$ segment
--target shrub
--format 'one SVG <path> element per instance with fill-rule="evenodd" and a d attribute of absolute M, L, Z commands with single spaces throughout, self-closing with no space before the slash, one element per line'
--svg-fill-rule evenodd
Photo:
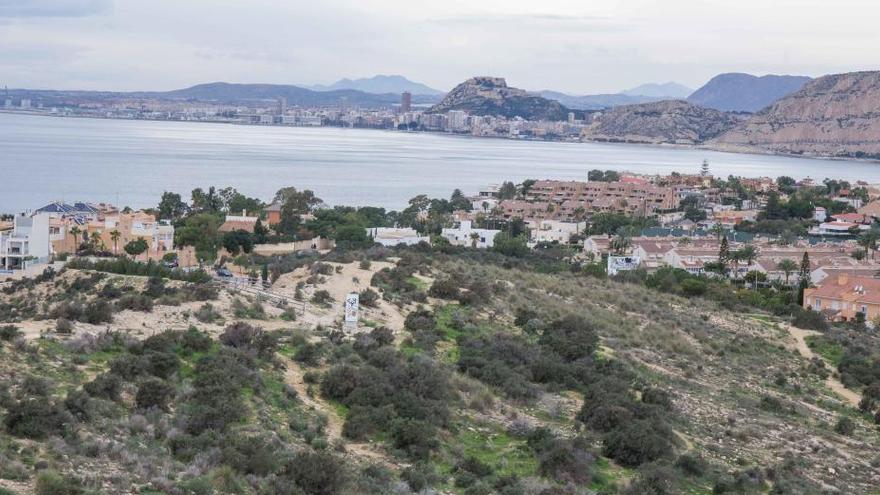
<path fill-rule="evenodd" d="M 792 325 L 799 328 L 812 330 L 827 331 L 829 326 L 825 316 L 818 312 L 807 310 L 799 307 L 798 310 L 795 310 L 794 317 L 792 321 Z"/>
<path fill-rule="evenodd" d="M 404 326 L 407 329 L 413 332 L 426 331 L 433 331 L 436 327 L 436 321 L 434 315 L 428 309 L 420 308 L 408 314 L 405 319 Z"/>
<path fill-rule="evenodd" d="M 690 453 L 684 453 L 675 461 L 675 466 L 685 474 L 689 476 L 698 477 L 704 475 L 708 468 L 708 464 L 703 457 L 698 454 Z"/>
<path fill-rule="evenodd" d="M 548 347 L 570 362 L 584 357 L 590 357 L 595 350 L 598 343 L 598 337 L 591 323 L 581 316 L 569 315 L 560 319 L 553 321 L 540 337 L 539 342 L 542 346 Z"/>
<path fill-rule="evenodd" d="M 578 484 L 585 484 L 589 482 L 591 471 L 595 461 L 595 456 L 588 451 L 580 442 L 573 442 L 569 440 L 555 439 L 542 448 L 538 453 L 540 474 L 545 477 L 557 480 L 562 480 Z"/>
<path fill-rule="evenodd" d="M 854 421 L 848 417 L 840 417 L 834 427 L 834 431 L 839 434 L 847 436 L 851 436 L 855 431 L 856 425 Z"/>
<path fill-rule="evenodd" d="M 215 354 L 209 354 L 197 361 L 193 383 L 193 391 L 188 409 L 189 410 L 187 428 L 190 433 L 197 435 L 209 430 L 223 432 L 229 424 L 235 423 L 244 417 L 247 410 L 241 392 L 243 386 L 251 375 L 251 371 L 242 364 L 244 356 L 236 352 L 224 350 Z"/>
<path fill-rule="evenodd" d="M 116 307 L 117 311 L 128 310 L 143 312 L 151 312 L 153 309 L 153 300 L 147 294 L 137 294 L 131 293 L 121 296 L 116 302 Z"/>
<path fill-rule="evenodd" d="M 21 334 L 20 330 L 16 326 L 12 325 L 5 325 L 0 327 L 0 340 L 9 342 L 13 340 Z"/>
<path fill-rule="evenodd" d="M 38 397 L 30 396 L 11 404 L 3 421 L 6 428 L 9 433 L 16 436 L 39 440 L 54 435 L 61 435 L 73 419 L 66 409 L 52 400 L 48 397 Z"/>
<path fill-rule="evenodd" d="M 258 300 L 254 300 L 250 305 L 245 304 L 242 300 L 235 298 L 232 302 L 231 306 L 234 314 L 237 318 L 250 319 L 266 319 L 266 315 L 264 307 Z"/>
<path fill-rule="evenodd" d="M 320 344 L 310 343 L 307 342 L 298 348 L 294 356 L 294 360 L 309 366 L 317 366 L 320 362 L 321 357 L 323 353 L 323 348 Z"/>
<path fill-rule="evenodd" d="M 306 450 L 300 452 L 292 459 L 286 462 L 279 476 L 280 481 L 288 481 L 308 495 L 333 495 L 340 493 L 345 483 L 346 477 L 343 465 L 335 456 L 326 451 L 311 452 Z M 277 490 L 274 493 L 296 493 L 292 488 Z"/>
<path fill-rule="evenodd" d="M 208 334 L 193 327 L 189 327 L 187 331 L 182 334 L 180 344 L 184 351 L 189 354 L 200 352 L 206 352 L 210 350 L 213 344 L 213 340 Z"/>
<path fill-rule="evenodd" d="M 277 336 L 264 332 L 261 328 L 252 326 L 246 323 L 238 322 L 227 327 L 221 335 L 220 340 L 224 345 L 241 349 L 248 349 L 254 351 L 260 358 L 270 358 L 275 352 L 277 345 Z"/>
<path fill-rule="evenodd" d="M 203 323 L 212 323 L 215 321 L 220 319 L 221 317 L 220 313 L 215 310 L 214 306 L 209 303 L 205 303 L 196 311 L 195 316 L 197 320 Z"/>
<path fill-rule="evenodd" d="M 86 323 L 93 324 L 105 323 L 112 321 L 112 307 L 107 301 L 101 300 L 95 300 L 86 304 L 81 320 Z"/>
<path fill-rule="evenodd" d="M 607 433 L 603 439 L 603 455 L 608 457 L 627 467 L 636 467 L 644 463 L 653 461 L 669 455 L 672 451 L 671 434 L 668 426 L 645 420 L 637 420 L 624 425 Z"/>
<path fill-rule="evenodd" d="M 61 334 L 68 335 L 73 333 L 74 325 L 70 320 L 63 318 L 57 318 L 55 329 L 56 333 Z"/>
<path fill-rule="evenodd" d="M 313 295 L 310 300 L 313 304 L 324 305 L 329 305 L 334 300 L 330 294 L 327 290 L 317 290 Z"/>
<path fill-rule="evenodd" d="M 140 383 L 135 399 L 136 403 L 139 408 L 146 409 L 153 407 L 167 411 L 168 409 L 170 400 L 174 391 L 172 387 L 163 380 L 158 378 L 148 378 Z"/>
<path fill-rule="evenodd" d="M 115 401 L 119 400 L 120 395 L 123 383 L 121 377 L 113 373 L 103 373 L 96 376 L 92 381 L 87 383 L 83 386 L 83 390 L 93 397 Z"/>
<path fill-rule="evenodd" d="M 359 293 L 359 304 L 364 305 L 362 306 L 373 308 L 377 306 L 380 296 L 377 292 L 369 288 L 366 288 Z"/>
<path fill-rule="evenodd" d="M 39 473 L 36 478 L 35 491 L 35 495 L 78 495 L 84 492 L 80 485 L 71 480 L 65 478 L 53 471 L 46 470 Z"/>
<path fill-rule="evenodd" d="M 434 297 L 451 300 L 455 300 L 459 298 L 461 292 L 460 287 L 460 281 L 452 277 L 443 277 L 435 280 L 427 293 Z"/>

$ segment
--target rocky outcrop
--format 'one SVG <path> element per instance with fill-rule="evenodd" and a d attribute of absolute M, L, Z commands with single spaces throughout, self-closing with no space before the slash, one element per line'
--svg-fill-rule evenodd
<path fill-rule="evenodd" d="M 582 134 L 586 140 L 601 141 L 643 143 L 699 144 L 709 139 L 717 136 L 737 125 L 739 120 L 735 115 L 711 109 L 699 107 L 682 100 L 671 100 L 633 105 L 621 106 L 595 116 L 591 124 Z"/>
<path fill-rule="evenodd" d="M 565 120 L 570 110 L 558 102 L 528 93 L 524 90 L 507 86 L 505 79 L 494 77 L 474 77 L 460 84 L 447 94 L 441 102 L 430 109 L 429 113 L 443 113 L 453 110 L 460 110 L 465 111 L 472 115 L 484 116 L 489 115 L 509 118 L 518 117 L 529 120 Z"/>
<path fill-rule="evenodd" d="M 741 73 L 727 73 L 716 76 L 703 86 L 694 92 L 687 98 L 690 103 L 705 107 L 723 111 L 754 112 L 758 111 L 786 96 L 796 92 L 812 79 L 804 76 L 773 75 L 757 76 Z"/>
<path fill-rule="evenodd" d="M 880 71 L 871 71 L 823 76 L 809 83 L 801 90 L 777 102 L 749 119 L 742 125 L 724 134 L 712 143 L 716 148 L 731 150 L 758 150 L 789 154 L 837 157 L 880 159 Z"/>

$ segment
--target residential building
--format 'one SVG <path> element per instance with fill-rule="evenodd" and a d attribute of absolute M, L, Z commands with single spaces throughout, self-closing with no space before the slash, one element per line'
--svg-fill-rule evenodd
<path fill-rule="evenodd" d="M 471 221 L 462 221 L 457 228 L 446 228 L 442 229 L 441 236 L 449 241 L 451 245 L 464 246 L 479 248 L 489 248 L 493 246 L 495 236 L 501 232 L 500 230 L 488 229 L 481 229 L 473 228 Z"/>
<path fill-rule="evenodd" d="M 412 108 L 412 94 L 406 91 L 402 93 L 401 98 L 400 112 L 405 113 L 410 112 Z"/>
<path fill-rule="evenodd" d="M 226 215 L 224 223 L 219 227 L 219 231 L 224 232 L 231 232 L 241 230 L 251 233 L 253 233 L 259 217 L 252 216 L 248 216 L 246 211 L 242 211 L 241 215 Z"/>
<path fill-rule="evenodd" d="M 857 313 L 861 313 L 867 322 L 872 322 L 880 316 L 880 279 L 870 277 L 852 276 L 842 272 L 835 277 L 829 277 L 815 287 L 804 289 L 803 308 L 821 312 L 834 321 L 850 321 L 857 318 Z"/>
<path fill-rule="evenodd" d="M 52 251 L 49 235 L 49 226 L 50 216 L 44 212 L 31 216 L 22 214 L 14 217 L 12 229 L 0 233 L 0 268 L 7 270 L 24 269 L 30 264 L 40 264 L 48 262 Z"/>
<path fill-rule="evenodd" d="M 556 242 L 562 244 L 566 244 L 570 243 L 572 236 L 576 235 L 585 228 L 585 223 L 581 222 L 567 222 L 552 220 L 528 221 L 528 226 L 530 229 L 530 241 L 534 243 L 539 243 L 543 242 L 548 243 Z"/>
<path fill-rule="evenodd" d="M 267 226 L 273 226 L 281 222 L 281 215 L 282 203 L 279 201 L 275 201 L 263 210 L 266 215 Z"/>
<path fill-rule="evenodd" d="M 374 242 L 387 247 L 391 247 L 403 244 L 409 246 L 415 245 L 423 242 L 430 243 L 430 237 L 419 235 L 415 229 L 409 228 L 395 228 L 373 227 L 367 229 L 367 234 Z"/>

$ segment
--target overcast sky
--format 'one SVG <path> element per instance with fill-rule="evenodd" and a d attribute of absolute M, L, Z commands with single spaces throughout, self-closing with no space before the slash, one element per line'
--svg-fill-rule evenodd
<path fill-rule="evenodd" d="M 836 72 L 880 69 L 880 3 L 876 0 L 600 0 L 479 0 L 0 0 L 0 86 L 31 88 L 131 90 L 168 90 L 211 81 L 311 84 L 379 74 L 399 74 L 445 91 L 472 75 L 504 76 L 509 84 L 531 90 L 551 89 L 580 94 L 615 92 L 647 82 L 677 81 L 696 88 L 719 72 L 780 73 L 816 76 Z"/>

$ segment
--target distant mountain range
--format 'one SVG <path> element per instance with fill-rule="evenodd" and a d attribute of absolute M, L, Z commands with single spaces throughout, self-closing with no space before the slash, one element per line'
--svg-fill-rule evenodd
<path fill-rule="evenodd" d="M 349 89 L 378 94 L 393 93 L 401 93 L 407 91 L 415 95 L 443 96 L 445 92 L 430 87 L 424 84 L 412 81 L 401 75 L 377 75 L 370 78 L 350 79 L 345 78 L 329 85 L 324 85 L 302 86 L 315 91 L 327 91 Z"/>
<path fill-rule="evenodd" d="M 804 76 L 774 75 L 757 76 L 741 73 L 725 73 L 714 77 L 702 87 L 697 90 L 686 99 L 693 104 L 724 111 L 757 112 L 780 99 L 801 89 L 812 78 Z"/>
<path fill-rule="evenodd" d="M 688 97 L 694 90 L 676 82 L 669 82 L 665 83 L 651 83 L 643 84 L 634 88 L 620 92 L 629 96 L 636 96 L 649 97 L 663 99 L 683 99 Z"/>
<path fill-rule="evenodd" d="M 605 94 L 576 96 L 554 91 L 544 90 L 535 94 L 545 98 L 557 101 L 568 107 L 573 109 L 589 111 L 594 110 L 600 110 L 617 106 L 643 103 L 658 100 L 658 98 L 644 96 L 628 95 L 620 93 L 614 94 Z"/>
<path fill-rule="evenodd" d="M 401 98 L 400 93 L 390 93 L 378 94 L 350 89 L 316 91 L 292 85 L 266 84 L 244 84 L 220 82 L 212 82 L 176 90 L 160 92 L 120 92 L 65 90 L 41 90 L 13 89 L 9 90 L 10 96 L 17 98 L 25 97 L 40 101 L 46 106 L 61 105 L 72 102 L 135 99 L 186 100 L 232 104 L 251 105 L 285 97 L 290 106 L 336 106 L 389 107 L 399 103 Z M 440 100 L 439 96 L 413 94 L 413 104 L 433 104 Z"/>
<path fill-rule="evenodd" d="M 474 77 L 458 85 L 445 96 L 441 102 L 431 108 L 428 112 L 437 113 L 444 113 L 453 110 L 460 110 L 465 111 L 472 115 L 484 115 L 501 116 L 508 118 L 519 117 L 529 120 L 549 120 L 554 121 L 565 120 L 570 110 L 558 101 L 545 98 L 518 88 L 509 87 L 504 78 L 494 77 Z"/>

